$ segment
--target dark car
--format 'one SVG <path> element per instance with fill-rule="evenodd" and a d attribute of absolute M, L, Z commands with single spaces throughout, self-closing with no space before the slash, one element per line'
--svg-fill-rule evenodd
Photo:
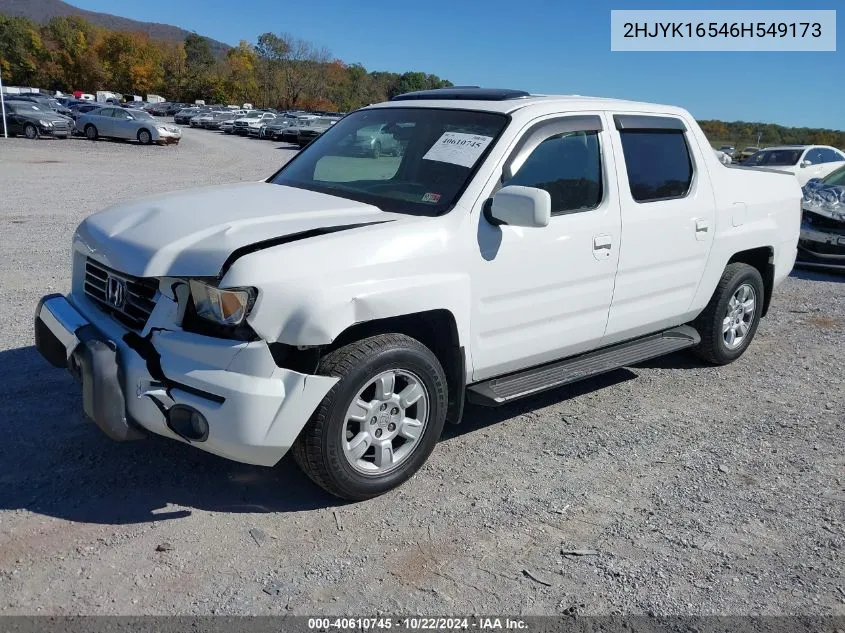
<path fill-rule="evenodd" d="M 24 94 L 14 95 L 14 100 L 19 101 L 27 101 L 40 104 L 56 112 L 65 116 L 70 116 L 70 110 L 59 102 L 54 98 L 34 93 L 26 93 Z"/>
<path fill-rule="evenodd" d="M 81 115 L 97 109 L 103 106 L 103 104 L 89 101 L 73 104 L 70 108 L 71 113 L 70 116 L 76 121 Z"/>
<path fill-rule="evenodd" d="M 165 102 L 161 102 L 159 103 L 151 104 L 147 106 L 146 111 L 152 115 L 157 116 L 167 116 L 169 113 L 169 109 L 172 104 Z"/>
<path fill-rule="evenodd" d="M 830 269 L 845 272 L 845 166 L 820 179 L 811 179 L 803 188 L 804 195 L 802 202 L 803 215 L 798 246 L 797 264 L 806 267 Z"/>
<path fill-rule="evenodd" d="M 72 132 L 72 121 L 65 117 L 40 104 L 28 101 L 20 101 L 5 101 L 5 123 L 7 132 L 10 136 L 23 135 L 30 139 L 37 139 L 40 135 L 53 136 L 59 138 L 67 138 Z"/>
<path fill-rule="evenodd" d="M 281 133 L 285 127 L 289 126 L 289 121 L 277 118 L 277 119 L 262 126 L 259 132 L 259 138 L 267 140 L 274 140 L 277 134 Z"/>
<path fill-rule="evenodd" d="M 300 148 L 303 148 L 332 126 L 339 119 L 327 117 L 319 117 L 319 118 L 308 120 L 299 125 L 296 142 Z"/>
<path fill-rule="evenodd" d="M 190 107 L 182 109 L 174 115 L 174 121 L 176 124 L 185 125 L 190 124 L 190 121 L 193 117 L 204 114 L 211 111 L 210 107 L 203 106 L 201 107 Z"/>

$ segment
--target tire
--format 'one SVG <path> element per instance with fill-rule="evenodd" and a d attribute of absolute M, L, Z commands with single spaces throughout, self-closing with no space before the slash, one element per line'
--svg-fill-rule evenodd
<path fill-rule="evenodd" d="M 404 483 L 421 467 L 432 451 L 442 432 L 447 408 L 447 384 L 445 374 L 436 356 L 420 342 L 402 334 L 382 334 L 349 344 L 330 353 L 319 363 L 318 374 L 341 378 L 328 393 L 294 443 L 293 455 L 300 468 L 317 484 L 330 493 L 343 499 L 358 501 L 376 497 Z M 395 373 L 390 397 L 401 400 L 400 395 L 415 381 L 422 395 L 406 408 L 385 407 L 375 386 L 375 378 Z M 354 421 L 348 414 L 355 400 L 367 400 L 370 387 L 372 411 L 359 407 L 362 420 Z M 348 454 L 353 440 L 363 435 L 371 439 L 359 459 Z M 376 451 L 385 444 L 391 444 L 391 451 L 380 451 L 384 466 L 379 466 Z M 405 440 L 404 428 L 417 433 L 417 440 Z M 399 428 L 389 420 L 401 420 Z M 416 424 L 405 426 L 406 420 Z"/>
<path fill-rule="evenodd" d="M 380 158 L 381 154 L 381 143 L 378 141 L 376 141 L 373 147 L 372 152 L 372 159 L 376 159 Z"/>
<path fill-rule="evenodd" d="M 98 139 L 98 132 L 97 128 L 93 125 L 89 124 L 84 129 L 85 135 L 88 140 L 95 141 Z"/>
<path fill-rule="evenodd" d="M 31 140 L 35 140 L 39 138 L 39 132 L 36 126 L 32 124 L 26 124 L 24 128 L 24 134 L 26 138 Z"/>
<path fill-rule="evenodd" d="M 150 131 L 146 129 L 140 129 L 137 134 L 137 138 L 140 144 L 144 145 L 148 145 L 152 144 L 153 140 L 152 139 L 152 135 Z"/>
<path fill-rule="evenodd" d="M 757 330 L 764 302 L 765 292 L 762 277 L 757 269 L 744 263 L 733 263 L 726 267 L 710 301 L 703 311 L 692 324 L 701 336 L 701 342 L 692 350 L 698 357 L 714 365 L 724 365 L 732 362 L 741 356 L 749 346 Z M 749 316 L 748 305 L 749 298 L 753 302 L 752 311 Z M 732 344 L 730 330 L 734 332 Z M 736 300 L 744 298 L 741 305 Z"/>

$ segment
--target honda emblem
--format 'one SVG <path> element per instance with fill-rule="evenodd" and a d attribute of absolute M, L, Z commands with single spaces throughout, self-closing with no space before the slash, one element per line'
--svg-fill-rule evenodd
<path fill-rule="evenodd" d="M 119 278 L 108 275 L 106 287 L 106 298 L 108 303 L 113 307 L 117 309 L 122 309 L 125 303 L 127 291 L 125 281 Z"/>

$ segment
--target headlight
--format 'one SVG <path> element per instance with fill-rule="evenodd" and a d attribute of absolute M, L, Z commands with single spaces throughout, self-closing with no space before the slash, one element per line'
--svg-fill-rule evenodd
<path fill-rule="evenodd" d="M 165 126 L 157 126 L 157 130 L 161 131 L 159 132 L 164 132 L 168 131 L 168 128 Z"/>
<path fill-rule="evenodd" d="M 50 121 L 40 120 L 39 119 L 39 123 L 45 127 L 52 127 L 52 123 Z"/>
<path fill-rule="evenodd" d="M 233 326 L 241 324 L 252 308 L 257 294 L 255 288 L 220 289 L 195 280 L 190 280 L 191 293 L 196 311 L 198 316 L 220 324 Z"/>

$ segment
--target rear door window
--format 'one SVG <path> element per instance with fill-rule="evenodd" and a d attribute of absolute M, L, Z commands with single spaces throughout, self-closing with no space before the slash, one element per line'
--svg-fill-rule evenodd
<path fill-rule="evenodd" d="M 625 160 L 630 189 L 633 199 L 638 202 L 651 202 L 685 197 L 690 190 L 693 173 L 692 161 L 683 130 L 664 129 L 656 130 L 642 129 L 619 130 Z"/>

